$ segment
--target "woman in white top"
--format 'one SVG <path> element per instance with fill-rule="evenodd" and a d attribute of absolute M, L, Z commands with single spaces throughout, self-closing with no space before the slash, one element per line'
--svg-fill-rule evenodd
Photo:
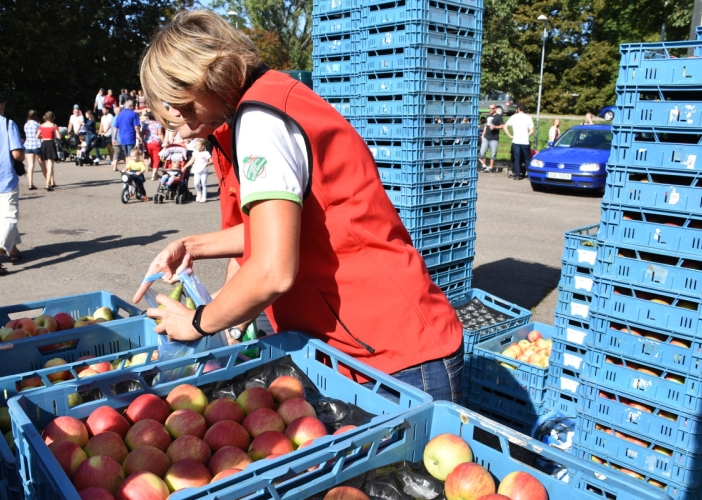
<path fill-rule="evenodd" d="M 559 138 L 560 134 L 560 128 L 559 130 L 560 121 L 559 119 L 555 119 L 552 126 L 550 127 L 548 137 L 548 146 L 552 146 L 555 141 Z"/>
<path fill-rule="evenodd" d="M 111 138 L 112 134 L 111 127 L 112 116 L 109 112 L 108 108 L 104 107 L 102 109 L 102 115 L 100 120 L 100 124 L 98 134 L 102 139 L 104 145 L 105 143 L 110 157 L 111 159 L 113 155 L 112 139 Z"/>

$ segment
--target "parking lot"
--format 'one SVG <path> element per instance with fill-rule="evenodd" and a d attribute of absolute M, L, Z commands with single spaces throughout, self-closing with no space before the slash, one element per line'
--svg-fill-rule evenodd
<path fill-rule="evenodd" d="M 216 230 L 219 226 L 219 208 L 215 175 L 209 175 L 209 202 L 183 205 L 134 202 L 124 205 L 120 202 L 121 182 L 109 165 L 78 167 L 71 163 L 59 163 L 55 180 L 59 187 L 53 192 L 26 190 L 26 178 L 21 178 L 20 223 L 23 259 L 17 266 L 2 260 L 12 274 L 1 278 L 0 306 L 9 304 L 103 289 L 130 300 L 153 257 L 168 242 L 191 233 Z M 478 184 L 476 257 L 474 263 L 473 286 L 535 311 L 534 320 L 550 323 L 557 299 L 555 291 L 559 277 L 564 230 L 598 222 L 600 199 L 587 195 L 567 193 L 534 193 L 527 181 L 512 181 L 505 173 L 481 174 Z M 225 261 L 207 261 L 197 263 L 196 273 L 212 292 L 223 284 Z M 155 192 L 156 182 L 147 180 L 146 187 L 149 197 Z M 36 172 L 35 184 L 42 185 L 41 173 Z"/>

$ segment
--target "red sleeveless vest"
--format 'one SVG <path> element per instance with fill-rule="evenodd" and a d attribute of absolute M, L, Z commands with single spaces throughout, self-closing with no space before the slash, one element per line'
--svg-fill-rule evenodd
<path fill-rule="evenodd" d="M 306 138 L 311 184 L 306 193 L 301 214 L 300 256 L 298 273 L 292 289 L 277 299 L 265 312 L 276 331 L 299 330 L 320 338 L 332 346 L 386 373 L 392 373 L 426 361 L 443 358 L 457 351 L 462 344 L 462 326 L 447 298 L 432 281 L 422 258 L 414 248 L 397 212 L 385 192 L 369 149 L 353 127 L 325 101 L 306 86 L 284 74 L 269 70 L 256 80 L 243 96 L 239 106 L 245 103 L 256 103 L 294 120 Z M 220 199 L 223 229 L 244 222 L 246 239 L 245 255 L 239 261 L 243 264 L 249 257 L 249 217 L 242 213 L 240 206 L 240 184 L 229 160 L 236 157 L 231 126 L 225 124 L 213 133 L 221 148 L 213 157 L 220 182 Z"/>

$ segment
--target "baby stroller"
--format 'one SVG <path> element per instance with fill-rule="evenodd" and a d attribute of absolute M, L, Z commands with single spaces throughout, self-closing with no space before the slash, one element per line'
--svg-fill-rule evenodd
<path fill-rule="evenodd" d="M 96 135 L 95 137 L 91 138 L 91 140 L 87 142 L 85 149 L 79 149 L 76 154 L 75 163 L 78 166 L 88 165 L 92 165 L 99 161 L 97 157 L 90 156 L 90 151 L 97 147 L 100 140 L 100 137 Z"/>
<path fill-rule="evenodd" d="M 188 190 L 188 182 L 190 175 L 190 167 L 180 170 L 171 168 L 171 157 L 173 156 L 175 162 L 175 155 L 184 163 L 187 156 L 187 149 L 183 146 L 178 144 L 176 145 L 171 145 L 160 152 L 161 158 L 164 162 L 163 170 L 164 174 L 169 176 L 169 186 L 159 181 L 157 190 L 153 198 L 154 203 L 161 204 L 165 200 L 174 200 L 176 204 L 184 204 L 194 199 L 194 195 Z"/>
<path fill-rule="evenodd" d="M 61 136 L 61 139 L 54 139 L 57 153 L 57 162 L 70 161 L 75 161 L 75 154 L 72 154 L 69 149 L 70 147 L 69 141 L 66 139 L 67 131 L 67 127 L 59 127 L 59 132 Z"/>

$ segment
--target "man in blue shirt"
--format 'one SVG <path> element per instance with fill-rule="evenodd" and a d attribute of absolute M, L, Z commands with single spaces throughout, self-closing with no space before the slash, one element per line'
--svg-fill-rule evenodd
<path fill-rule="evenodd" d="M 10 261 L 15 262 L 22 258 L 16 244 L 21 243 L 19 232 L 17 227 L 18 221 L 19 179 L 13 166 L 12 158 L 18 161 L 24 161 L 24 150 L 18 126 L 12 121 L 4 117 L 7 100 L 4 94 L 0 91 L 0 255 L 10 254 Z M 0 276 L 8 275 L 8 271 L 0 263 Z"/>
<path fill-rule="evenodd" d="M 116 117 L 114 128 L 115 134 L 119 134 L 122 148 L 126 157 L 128 157 L 133 147 L 137 144 L 141 144 L 141 124 L 138 116 L 133 110 L 134 103 L 128 100 L 124 107 Z M 113 141 L 113 145 L 118 145 L 117 141 Z"/>

